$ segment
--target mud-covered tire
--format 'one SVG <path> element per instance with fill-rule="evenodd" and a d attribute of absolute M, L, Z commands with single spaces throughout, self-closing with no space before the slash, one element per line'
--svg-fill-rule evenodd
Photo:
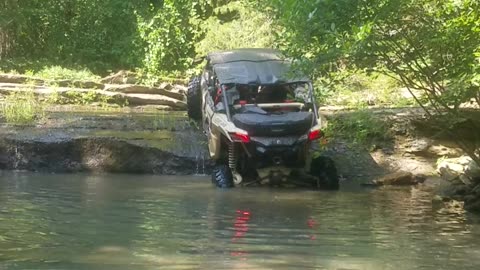
<path fill-rule="evenodd" d="M 230 188 L 234 187 L 234 185 L 233 176 L 230 168 L 226 165 L 221 164 L 223 165 L 216 165 L 213 170 L 212 177 L 212 182 L 216 187 L 221 188 Z"/>
<path fill-rule="evenodd" d="M 188 116 L 193 119 L 196 120 L 201 120 L 202 115 L 201 108 L 201 95 L 200 82 L 200 78 L 201 77 L 197 76 L 191 79 L 188 85 L 187 98 L 187 108 Z"/>
<path fill-rule="evenodd" d="M 314 186 L 318 186 L 318 184 L 320 189 L 331 190 L 339 190 L 339 179 L 336 167 L 334 161 L 328 157 L 321 156 L 319 157 L 313 158 L 311 163 L 310 174 L 318 179 L 319 182 L 314 184 Z"/>

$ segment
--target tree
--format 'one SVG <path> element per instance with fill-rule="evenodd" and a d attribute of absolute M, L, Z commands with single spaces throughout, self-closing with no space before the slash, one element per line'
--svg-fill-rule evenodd
<path fill-rule="evenodd" d="M 125 69 L 142 68 L 152 77 L 164 73 L 182 73 L 191 67 L 197 51 L 198 43 L 211 33 L 210 28 L 205 27 L 218 16 L 214 9 L 235 3 L 235 7 L 243 5 L 248 0 L 143 0 L 135 1 L 113 0 L 33 0 L 29 1 L 9 0 L 0 0 L 0 55 L 2 62 L 0 67 L 5 66 L 5 62 L 38 61 L 51 65 L 74 66 L 86 67 L 100 73 L 104 73 L 111 69 Z M 25 69 L 35 69 L 30 66 Z"/>
<path fill-rule="evenodd" d="M 225 50 L 246 47 L 254 47 L 261 48 L 274 46 L 274 35 L 275 31 L 271 18 L 260 10 L 256 9 L 254 5 L 244 0 L 237 0 L 215 8 L 212 16 L 197 23 L 201 26 L 201 30 L 204 36 L 196 45 L 197 56 L 204 56 L 211 51 L 220 50 Z"/>
<path fill-rule="evenodd" d="M 471 125 L 473 130 L 480 130 L 480 122 L 459 108 L 461 104 L 474 100 L 480 106 L 480 2 L 475 0 L 320 0 L 313 1 L 271 0 L 263 2 L 273 8 L 273 14 L 286 30 L 280 37 L 282 44 L 291 55 L 303 60 L 303 66 L 317 76 L 325 76 L 341 64 L 356 68 L 379 71 L 395 78 L 410 90 L 415 89 L 421 90 L 428 101 L 427 106 L 411 92 L 428 115 L 437 117 L 441 116 L 441 129 L 447 132 L 480 165 L 480 139 L 477 133 L 474 138 L 459 133 L 457 127 L 463 125 Z"/>

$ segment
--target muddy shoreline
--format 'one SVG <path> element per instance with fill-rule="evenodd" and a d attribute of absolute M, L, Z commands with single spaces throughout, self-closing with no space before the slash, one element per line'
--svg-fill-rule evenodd
<path fill-rule="evenodd" d="M 196 123 L 189 120 L 184 112 L 167 112 L 154 109 L 134 109 L 110 111 L 94 110 L 88 107 L 56 106 L 42 119 L 31 125 L 14 125 L 0 122 L 0 169 L 57 172 L 76 172 L 83 171 L 162 174 L 180 174 L 209 173 L 209 164 L 205 137 Z M 408 171 L 414 174 L 436 175 L 435 165 L 438 155 L 423 155 L 420 150 L 416 150 L 422 142 L 423 138 L 418 138 L 414 127 L 410 122 L 418 116 L 418 110 L 402 110 L 393 109 L 379 111 L 379 117 L 389 118 L 396 137 L 390 142 L 383 143 L 372 150 L 359 146 L 353 145 L 336 138 L 325 148 L 324 153 L 336 161 L 340 175 L 346 180 L 364 181 L 400 170 Z M 348 114 L 348 111 L 323 111 L 327 119 L 333 115 Z M 202 163 L 201 170 L 197 172 L 198 162 Z"/>
<path fill-rule="evenodd" d="M 203 174 L 208 173 L 211 167 L 206 156 L 206 149 L 205 144 L 197 143 L 203 139 L 203 135 L 182 113 L 150 112 L 81 112 L 64 110 L 49 113 L 47 118 L 32 126 L 18 126 L 2 123 L 0 130 L 0 170 L 22 170 L 55 173 L 72 172 L 132 173 L 178 175 Z"/>
<path fill-rule="evenodd" d="M 45 116 L 34 124 L 18 126 L 0 122 L 0 170 L 15 170 L 54 173 L 75 173 L 79 172 L 178 175 L 209 174 L 213 165 L 208 157 L 205 137 L 196 123 L 189 120 L 184 112 L 170 112 L 160 111 L 155 108 L 125 109 L 107 111 L 69 106 L 55 106 Z M 472 196 L 470 187 L 465 185 L 453 185 L 439 176 L 436 161 L 441 157 L 457 157 L 463 154 L 452 143 L 440 140 L 433 140 L 418 130 L 414 123 L 420 116 L 418 109 L 383 109 L 375 111 L 378 116 L 392 123 L 391 130 L 394 135 L 392 140 L 378 145 L 373 149 L 352 145 L 340 139 L 331 140 L 323 152 L 335 160 L 343 185 L 360 185 L 378 178 L 400 172 L 407 172 L 413 175 L 412 179 L 420 175 L 427 178 L 428 186 L 443 196 L 441 201 L 470 199 L 475 209 L 480 209 L 480 196 Z M 323 111 L 327 118 L 344 114 L 349 115 L 349 111 Z"/>

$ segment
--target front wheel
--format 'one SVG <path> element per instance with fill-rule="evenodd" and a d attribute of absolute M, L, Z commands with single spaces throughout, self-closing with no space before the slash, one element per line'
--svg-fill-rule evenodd
<path fill-rule="evenodd" d="M 231 169 L 226 165 L 222 164 L 219 164 L 214 167 L 212 175 L 212 183 L 216 186 L 220 188 L 230 188 L 234 187 L 234 180 Z"/>
<path fill-rule="evenodd" d="M 314 185 L 322 189 L 331 190 L 339 190 L 339 179 L 336 167 L 334 161 L 328 157 L 321 156 L 319 157 L 313 158 L 311 163 L 310 174 L 318 179 L 318 182 Z"/>

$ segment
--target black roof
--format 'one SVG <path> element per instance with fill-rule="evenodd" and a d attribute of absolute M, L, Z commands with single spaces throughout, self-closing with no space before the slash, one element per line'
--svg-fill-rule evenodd
<path fill-rule="evenodd" d="M 242 84 L 274 84 L 281 83 L 304 82 L 310 81 L 306 76 L 299 74 L 292 75 L 290 71 L 291 61 L 285 58 L 280 51 L 271 49 L 238 49 L 226 51 L 214 52 L 207 55 L 207 59 L 214 70 L 220 83 L 225 84 L 231 83 Z"/>
<path fill-rule="evenodd" d="M 280 61 L 284 60 L 280 51 L 272 49 L 250 48 L 245 48 L 243 49 L 238 49 L 226 51 L 213 52 L 208 54 L 207 58 L 212 65 L 243 61 L 261 62 L 262 61 Z"/>

